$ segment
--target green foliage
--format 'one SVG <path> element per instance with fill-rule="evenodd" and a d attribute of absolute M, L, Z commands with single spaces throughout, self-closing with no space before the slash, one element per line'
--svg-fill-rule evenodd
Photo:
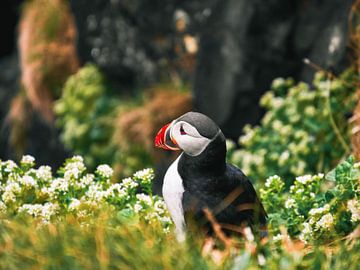
<path fill-rule="evenodd" d="M 271 175 L 279 175 L 288 181 L 285 185 L 288 187 L 296 176 L 308 173 L 327 171 L 333 167 L 344 155 L 349 154 L 349 129 L 347 122 L 346 115 L 352 112 L 356 102 L 355 91 L 355 82 L 359 79 L 354 71 L 348 70 L 338 78 L 331 80 L 322 72 L 317 73 L 314 80 L 312 89 L 305 83 L 294 84 L 293 80 L 275 79 L 270 90 L 261 98 L 261 105 L 268 110 L 261 121 L 261 125 L 255 127 L 245 126 L 244 135 L 239 138 L 239 142 L 243 149 L 229 151 L 229 161 L 236 164 L 255 180 L 262 182 Z"/>
<path fill-rule="evenodd" d="M 315 176 L 307 175 L 296 177 L 294 183 L 290 188 L 289 192 L 285 192 L 285 185 L 279 176 L 273 176 L 268 178 L 263 189 L 260 190 L 262 200 L 269 214 L 269 223 L 274 233 L 279 233 L 280 226 L 285 226 L 291 236 L 298 236 L 304 241 L 329 241 L 348 234 L 356 228 L 360 223 L 360 184 L 359 182 L 360 168 L 360 163 L 354 163 L 354 159 L 351 157 L 339 164 L 325 179 L 323 174 L 313 175 Z"/>
<path fill-rule="evenodd" d="M 360 218 L 359 185 L 360 164 L 349 158 L 327 175 L 328 181 L 321 175 L 298 177 L 288 193 L 284 190 L 285 184 L 277 175 L 268 179 L 261 195 L 270 218 L 270 237 L 262 240 L 253 235 L 250 228 L 245 228 L 243 239 L 233 238 L 237 248 L 231 246 L 227 253 L 205 248 L 203 235 L 199 234 L 190 235 L 185 243 L 178 243 L 171 229 L 171 223 L 163 201 L 159 198 L 151 194 L 151 183 L 154 176 L 151 169 L 145 169 L 115 184 L 110 183 L 113 171 L 108 165 L 99 165 L 94 173 L 88 173 L 81 157 L 77 156 L 67 160 L 54 177 L 50 167 L 46 166 L 35 167 L 35 159 L 30 156 L 24 156 L 19 165 L 10 160 L 0 162 L 0 269 L 216 269 L 355 269 L 360 259 L 360 244 L 358 233 L 347 234 L 359 225 Z M 299 235 L 303 242 L 289 238 Z M 311 231 L 307 234 L 305 224 L 309 224 Z M 323 218 L 331 214 L 331 220 Z M 346 240 L 340 240 L 346 235 Z M 327 244 L 329 240 L 334 242 Z"/>
<path fill-rule="evenodd" d="M 56 102 L 54 110 L 57 116 L 57 123 L 61 130 L 61 138 L 66 147 L 75 153 L 84 157 L 86 163 L 91 169 L 95 169 L 96 166 L 103 163 L 112 164 L 116 169 L 115 174 L 123 176 L 131 174 L 139 169 L 149 165 L 152 160 L 149 153 L 142 147 L 138 145 L 127 145 L 126 149 L 121 149 L 114 139 L 114 132 L 116 123 L 116 119 L 120 110 L 125 111 L 135 103 L 135 101 L 126 99 L 122 100 L 113 94 L 112 89 L 99 69 L 96 66 L 88 64 L 67 80 L 63 90 L 62 97 Z M 121 172 L 117 171 L 117 166 L 121 167 Z"/>
<path fill-rule="evenodd" d="M 119 103 L 118 99 L 112 98 L 109 94 L 109 88 L 101 72 L 93 65 L 87 65 L 74 75 L 69 78 L 64 87 L 62 97 L 55 103 L 55 111 L 58 117 L 57 123 L 62 129 L 61 138 L 67 148 L 72 150 L 77 154 L 84 156 L 86 164 L 93 168 L 98 164 L 103 163 L 112 163 L 116 150 L 115 145 L 111 143 L 110 139 L 113 133 L 114 127 L 114 119 L 116 115 L 116 108 Z"/>

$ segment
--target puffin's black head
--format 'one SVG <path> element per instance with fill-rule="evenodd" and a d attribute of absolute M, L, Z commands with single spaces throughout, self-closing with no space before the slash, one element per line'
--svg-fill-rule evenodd
<path fill-rule="evenodd" d="M 166 125 L 159 131 L 155 139 L 155 146 L 170 150 L 183 150 L 187 154 L 191 156 L 199 156 L 207 147 L 221 132 L 220 128 L 215 123 L 215 122 L 205 115 L 197 112 L 188 112 L 177 119 Z"/>

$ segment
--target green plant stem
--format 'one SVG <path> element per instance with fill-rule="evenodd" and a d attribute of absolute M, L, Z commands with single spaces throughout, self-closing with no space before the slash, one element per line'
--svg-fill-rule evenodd
<path fill-rule="evenodd" d="M 326 102 L 329 113 L 329 118 L 331 125 L 333 128 L 335 132 L 335 134 L 340 143 L 345 151 L 346 156 L 347 155 L 350 153 L 350 149 L 346 143 L 344 137 L 342 136 L 340 131 L 333 117 L 331 106 L 330 98 L 331 92 L 330 93 L 331 85 L 331 80 L 329 77 L 327 80 L 327 89 Z"/>

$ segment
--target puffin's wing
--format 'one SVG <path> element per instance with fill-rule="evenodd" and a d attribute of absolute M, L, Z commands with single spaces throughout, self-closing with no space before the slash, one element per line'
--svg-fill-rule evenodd
<path fill-rule="evenodd" d="M 228 187 L 227 187 L 230 192 L 228 196 L 231 201 L 231 205 L 235 207 L 236 211 L 240 213 L 245 211 L 252 210 L 253 212 L 254 220 L 261 224 L 265 224 L 266 222 L 267 215 L 263 206 L 258 197 L 253 185 L 247 176 L 238 168 L 230 164 L 227 164 L 226 177 L 228 181 Z"/>

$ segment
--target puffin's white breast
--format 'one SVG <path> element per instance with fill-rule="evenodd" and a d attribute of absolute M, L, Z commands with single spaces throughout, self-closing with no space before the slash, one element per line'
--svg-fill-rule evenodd
<path fill-rule="evenodd" d="M 184 213 L 182 205 L 182 200 L 184 191 L 183 182 L 181 177 L 178 172 L 178 164 L 181 154 L 171 165 L 168 169 L 166 173 L 164 178 L 162 192 L 163 190 L 163 196 L 168 209 L 170 213 L 172 219 L 176 227 L 176 234 L 179 241 L 185 240 L 185 224 Z"/>

